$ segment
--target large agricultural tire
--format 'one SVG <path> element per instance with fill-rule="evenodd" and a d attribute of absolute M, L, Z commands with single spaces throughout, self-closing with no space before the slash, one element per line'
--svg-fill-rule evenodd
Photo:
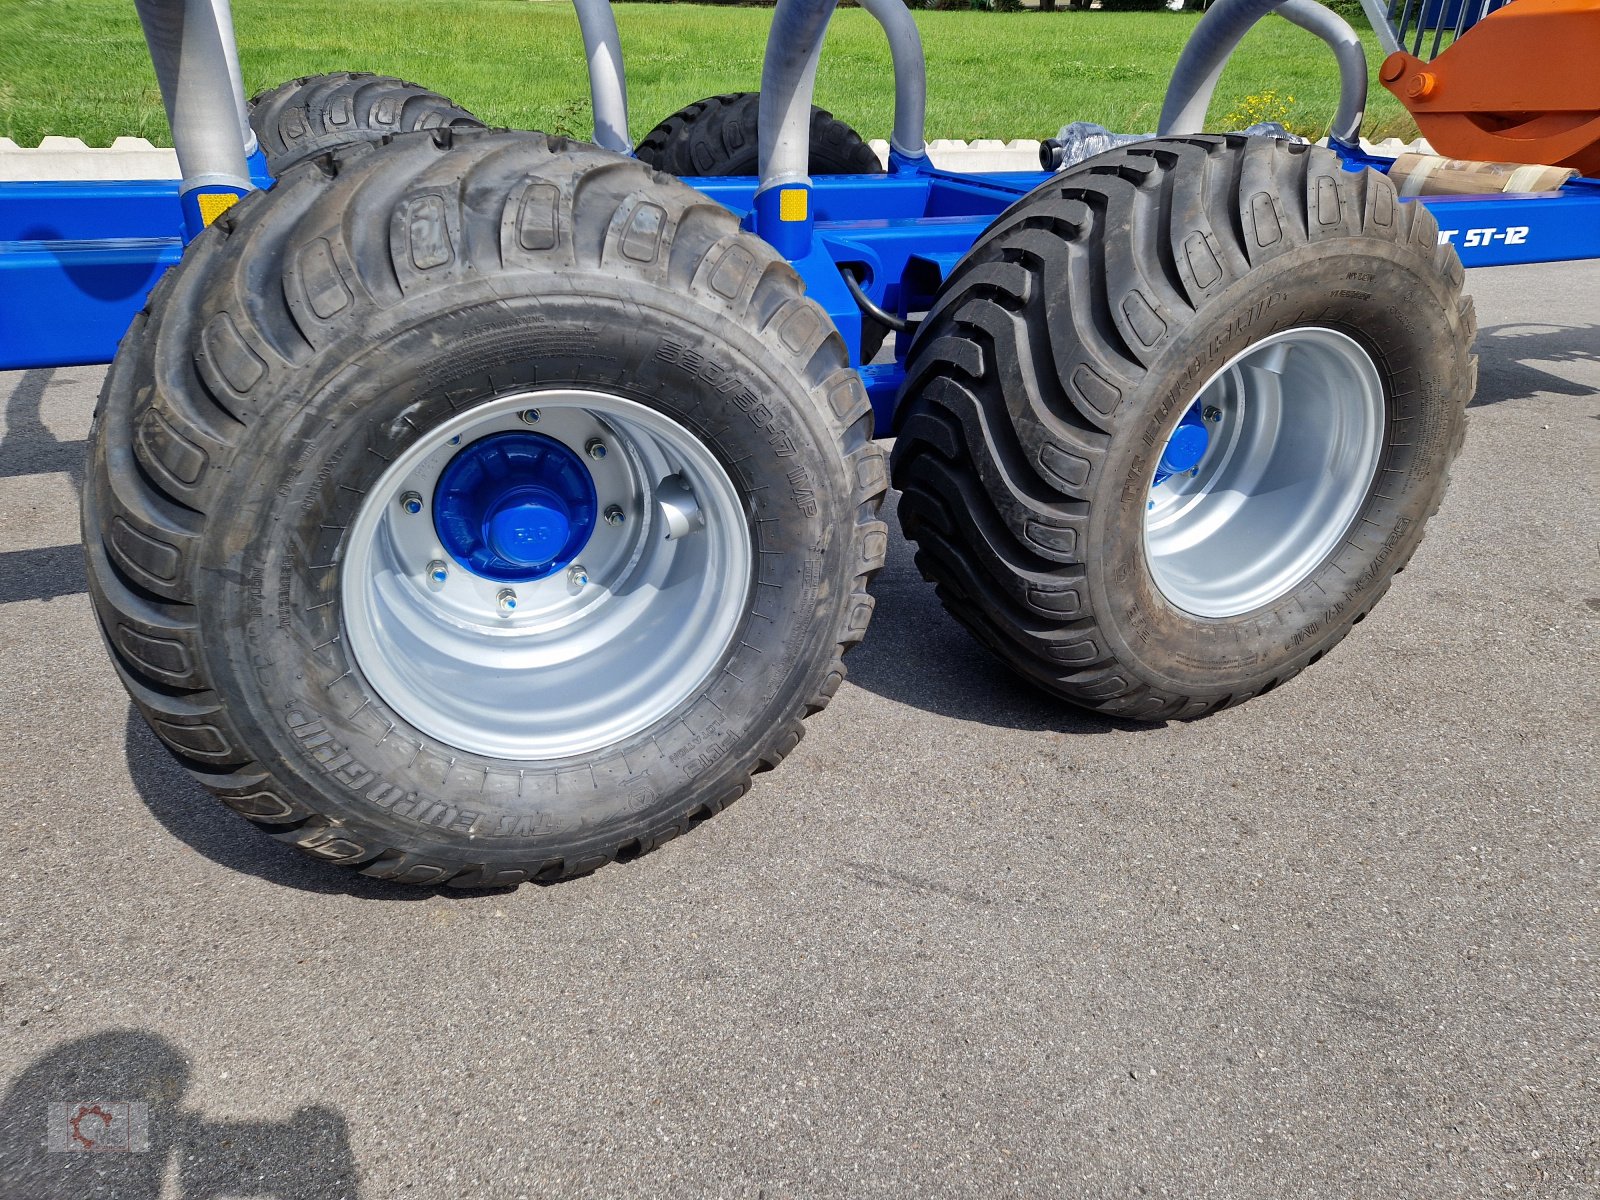
<path fill-rule="evenodd" d="M 635 151 L 638 158 L 661 170 L 681 177 L 755 175 L 758 171 L 758 92 L 742 92 L 714 96 L 689 105 L 664 119 L 642 139 Z M 873 150 L 852 127 L 824 109 L 812 106 L 809 170 L 812 175 L 855 174 L 881 174 L 885 171 Z"/>
<path fill-rule="evenodd" d="M 333 151 L 241 201 L 193 243 L 132 324 L 106 382 L 91 439 L 83 515 L 92 600 L 118 671 L 151 727 L 200 783 L 280 841 L 375 877 L 411 883 L 495 886 L 570 876 L 650 850 L 733 801 L 800 741 L 803 718 L 826 705 L 845 674 L 840 654 L 863 636 L 888 538 L 877 513 L 887 481 L 863 386 L 834 328 L 789 267 L 720 206 L 624 157 L 532 133 L 432 131 Z"/>
<path fill-rule="evenodd" d="M 388 135 L 442 127 L 460 129 L 483 128 L 483 123 L 460 105 L 420 85 L 392 77 L 360 72 L 340 72 L 294 79 L 259 94 L 249 102 L 250 121 L 267 160 L 269 170 L 275 177 L 302 160 L 359 142 L 375 142 Z"/>
<path fill-rule="evenodd" d="M 898 420 L 893 472 L 903 527 L 948 611 L 1015 670 L 1047 691 L 1097 710 L 1143 720 L 1196 717 L 1267 692 L 1318 660 L 1367 614 L 1411 556 L 1444 492 L 1476 380 L 1475 319 L 1458 258 L 1421 204 L 1401 204 L 1384 175 L 1346 172 L 1332 153 L 1266 138 L 1197 137 L 1152 140 L 1097 156 L 1051 179 L 1006 212 L 957 266 L 915 338 Z"/>

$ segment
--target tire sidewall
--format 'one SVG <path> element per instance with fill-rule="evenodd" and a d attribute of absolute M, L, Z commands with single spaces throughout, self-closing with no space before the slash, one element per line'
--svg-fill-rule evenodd
<path fill-rule="evenodd" d="M 1320 655 L 1380 598 L 1395 570 L 1407 561 L 1443 491 L 1463 403 L 1446 382 L 1467 377 L 1437 273 L 1408 247 L 1365 236 L 1302 246 L 1252 271 L 1237 287 L 1211 298 L 1192 315 L 1188 330 L 1149 365 L 1141 384 L 1119 414 L 1091 508 L 1087 581 L 1102 632 L 1116 657 L 1153 685 L 1180 693 L 1252 692 Z M 1176 608 L 1156 588 L 1145 553 L 1144 524 L 1150 481 L 1168 435 L 1205 385 L 1228 361 L 1269 336 L 1304 325 L 1330 328 L 1354 338 L 1372 357 L 1384 387 L 1385 420 L 1377 472 L 1344 539 L 1306 578 L 1278 600 L 1237 617 L 1201 618 Z"/>

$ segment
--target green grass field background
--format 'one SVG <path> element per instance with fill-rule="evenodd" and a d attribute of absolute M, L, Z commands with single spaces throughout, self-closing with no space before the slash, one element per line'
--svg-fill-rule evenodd
<path fill-rule="evenodd" d="M 234 0 L 245 85 L 252 93 L 297 75 L 336 70 L 367 70 L 395 74 L 436 88 L 495 124 L 580 136 L 590 134 L 587 87 L 579 28 L 571 5 L 551 0 Z M 1179 13 L 1028 12 L 1014 13 L 917 12 L 930 70 L 928 136 L 963 138 L 1045 137 L 1070 120 L 1089 120 L 1126 133 L 1153 130 L 1171 68 L 1197 16 Z M 0 0 L 0 134 L 30 146 L 47 134 L 75 135 L 96 146 L 124 134 L 171 142 L 131 0 Z M 770 9 L 635 4 L 616 7 L 628 70 L 631 122 L 635 138 L 680 106 L 715 93 L 757 87 Z M 1264 117 L 1283 119 L 1295 131 L 1320 136 L 1337 103 L 1337 77 L 1332 55 L 1312 36 L 1275 17 L 1252 31 L 1225 72 L 1211 110 L 1210 128 L 1224 129 Z M 816 100 L 870 137 L 886 137 L 892 120 L 892 80 L 885 39 L 867 13 L 848 8 L 833 21 L 819 76 Z M 1365 131 L 1369 137 L 1414 136 L 1414 127 L 1398 103 L 1374 84 Z M 1382 56 L 1368 33 L 1373 68 Z"/>

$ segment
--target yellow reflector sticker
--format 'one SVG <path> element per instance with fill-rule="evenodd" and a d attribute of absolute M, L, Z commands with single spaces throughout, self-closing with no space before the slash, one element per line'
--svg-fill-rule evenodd
<path fill-rule="evenodd" d="M 804 189 L 793 189 L 780 192 L 780 220 L 784 222 L 802 222 L 806 220 L 808 209 L 808 191 Z"/>
<path fill-rule="evenodd" d="M 204 225 L 208 227 L 224 212 L 235 204 L 241 198 L 233 193 L 202 193 L 197 197 L 199 210 Z"/>

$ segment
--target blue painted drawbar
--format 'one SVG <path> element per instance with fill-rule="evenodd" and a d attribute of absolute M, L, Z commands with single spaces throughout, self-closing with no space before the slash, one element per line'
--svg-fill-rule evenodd
<path fill-rule="evenodd" d="M 874 304 L 900 317 L 927 309 L 950 270 L 1002 211 L 1049 177 L 1043 172 L 968 174 L 934 168 L 927 159 L 896 157 L 887 176 L 817 176 L 808 188 L 773 189 L 758 202 L 754 177 L 699 178 L 689 182 L 786 248 L 812 295 L 830 314 L 859 363 L 862 317 L 838 270 L 848 266 Z M 184 243 L 184 221 L 176 182 L 0 183 L 0 370 L 109 362 L 123 333 L 163 270 L 178 260 Z M 1600 257 L 1600 180 L 1576 179 L 1557 192 L 1531 196 L 1445 196 L 1421 198 L 1439 220 L 1441 239 L 1453 244 L 1468 267 Z M 894 361 L 860 367 L 883 431 L 902 383 L 907 335 L 896 337 Z M 1388 169 L 1393 161 L 1336 146 L 1348 169 Z"/>
<path fill-rule="evenodd" d="M 596 490 L 591 475 L 578 455 L 556 439 L 529 432 L 506 432 L 482 438 L 461 449 L 441 472 L 433 498 L 435 528 L 445 549 L 461 566 L 481 577 L 507 583 L 527 582 L 552 575 L 572 562 L 592 535 L 597 515 Z"/>

